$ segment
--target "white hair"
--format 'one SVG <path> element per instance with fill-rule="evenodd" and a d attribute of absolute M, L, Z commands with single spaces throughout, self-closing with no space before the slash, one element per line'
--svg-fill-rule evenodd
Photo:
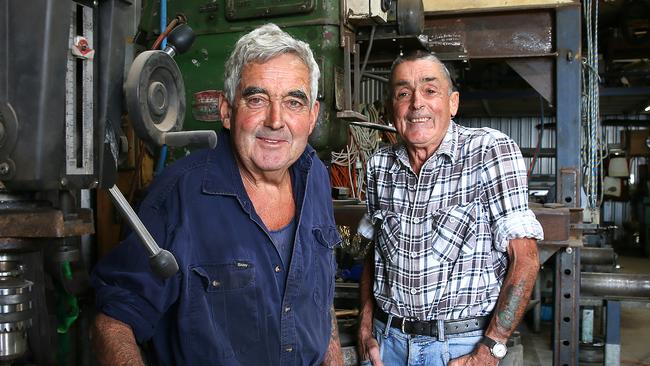
<path fill-rule="evenodd" d="M 244 66 L 251 62 L 265 62 L 277 56 L 288 53 L 296 55 L 307 67 L 309 71 L 311 93 L 310 98 L 310 108 L 313 108 L 318 95 L 318 83 L 320 76 L 319 68 L 308 44 L 292 37 L 274 24 L 269 23 L 255 29 L 242 37 L 238 40 L 232 53 L 225 65 L 224 86 L 225 97 L 231 106 L 235 106 L 235 95 L 241 79 L 241 74 Z"/>

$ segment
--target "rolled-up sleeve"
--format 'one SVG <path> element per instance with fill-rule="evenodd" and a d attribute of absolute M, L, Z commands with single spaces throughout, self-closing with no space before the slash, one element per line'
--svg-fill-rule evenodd
<path fill-rule="evenodd" d="M 526 210 L 512 213 L 506 216 L 503 216 L 492 225 L 492 230 L 494 241 L 494 245 L 497 250 L 505 252 L 510 240 L 518 238 L 533 238 L 539 240 L 543 240 L 543 231 L 540 224 L 531 210 Z"/>
<path fill-rule="evenodd" d="M 180 272 L 168 279 L 161 279 L 154 274 L 149 266 L 148 255 L 135 234 L 131 233 L 122 243 L 105 256 L 101 260 L 95 267 L 91 276 L 91 284 L 95 289 L 97 309 L 107 315 L 131 326 L 137 341 L 142 342 L 152 337 L 157 323 L 167 310 L 178 299 L 181 277 Z M 174 233 L 170 231 L 170 227 L 164 209 L 156 209 L 143 206 L 139 213 L 143 222 L 157 242 L 161 247 L 171 249 Z"/>
<path fill-rule="evenodd" d="M 524 160 L 518 147 L 514 141 L 504 134 L 500 133 L 486 135 L 487 141 L 484 141 L 482 183 L 483 187 L 483 194 L 489 208 L 491 229 L 495 250 L 506 251 L 510 240 L 518 238 L 533 238 L 539 240 L 543 240 L 543 231 L 533 212 L 528 208 L 527 172 Z"/>

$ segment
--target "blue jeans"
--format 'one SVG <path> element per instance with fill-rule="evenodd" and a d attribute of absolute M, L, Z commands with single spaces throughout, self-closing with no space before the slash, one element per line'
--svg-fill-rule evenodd
<path fill-rule="evenodd" d="M 374 318 L 374 325 L 373 334 L 379 345 L 381 358 L 385 366 L 446 366 L 450 360 L 463 356 L 472 352 L 482 337 L 484 331 L 480 330 L 459 334 L 445 335 L 441 320 L 438 327 L 440 337 L 404 334 L 399 329 L 391 327 L 386 328 L 385 324 Z M 361 366 L 371 365 L 369 360 L 361 361 Z"/>

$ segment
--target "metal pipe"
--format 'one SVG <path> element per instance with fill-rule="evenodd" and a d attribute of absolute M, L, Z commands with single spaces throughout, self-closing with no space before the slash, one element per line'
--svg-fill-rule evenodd
<path fill-rule="evenodd" d="M 601 273 L 589 272 L 583 272 L 581 275 L 581 283 L 580 290 L 582 294 L 589 294 L 603 296 L 638 297 L 650 297 L 650 275 L 642 274 Z"/>
<path fill-rule="evenodd" d="M 377 80 L 388 84 L 389 80 L 390 79 L 376 75 L 373 71 L 373 73 L 364 72 L 362 75 L 363 77 L 372 79 Z"/>
<path fill-rule="evenodd" d="M 614 264 L 616 259 L 616 255 L 614 252 L 613 248 L 600 248 L 582 247 L 580 253 L 580 259 L 582 265 L 601 265 Z"/>
<path fill-rule="evenodd" d="M 128 222 L 141 241 L 149 256 L 149 261 L 153 271 L 159 276 L 163 278 L 168 278 L 175 274 L 178 270 L 178 265 L 172 253 L 159 247 L 147 229 L 132 208 L 117 186 L 113 185 L 109 190 L 109 196 L 122 215 Z"/>

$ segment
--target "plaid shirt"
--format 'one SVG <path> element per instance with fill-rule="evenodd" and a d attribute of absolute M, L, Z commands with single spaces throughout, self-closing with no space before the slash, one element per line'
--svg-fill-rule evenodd
<path fill-rule="evenodd" d="M 368 162 L 367 202 L 369 214 L 376 229 L 374 296 L 378 306 L 386 312 L 401 317 L 422 320 L 442 319 L 446 320 L 486 315 L 494 309 L 508 266 L 507 247 L 510 239 L 525 237 L 543 239 L 542 229 L 528 205 L 526 168 L 518 146 L 505 134 L 489 128 L 474 129 L 462 127 L 452 121 L 440 147 L 423 165 L 418 177 L 411 168 L 406 148 L 402 145 L 381 148 Z"/>

